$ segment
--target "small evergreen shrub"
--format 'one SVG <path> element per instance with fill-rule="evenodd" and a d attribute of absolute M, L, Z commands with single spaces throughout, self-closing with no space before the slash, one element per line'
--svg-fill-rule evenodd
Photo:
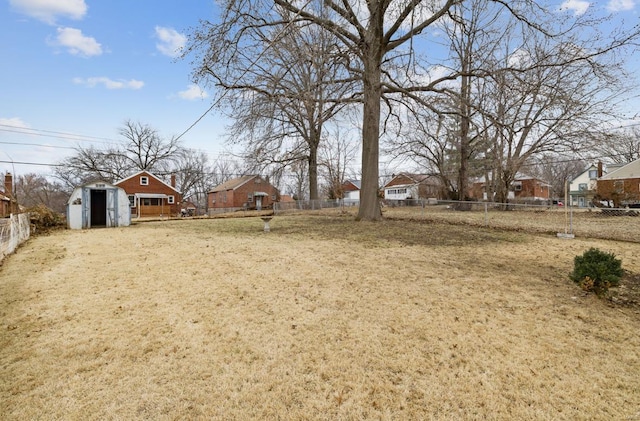
<path fill-rule="evenodd" d="M 570 277 L 575 282 L 586 291 L 591 291 L 600 296 L 606 293 L 611 286 L 617 286 L 623 273 L 620 259 L 617 259 L 613 253 L 604 252 L 596 248 L 591 248 L 579 256 L 574 257 L 574 269 Z"/>

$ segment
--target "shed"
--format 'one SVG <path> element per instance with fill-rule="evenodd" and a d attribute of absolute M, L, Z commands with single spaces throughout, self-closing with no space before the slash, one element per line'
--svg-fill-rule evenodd
<path fill-rule="evenodd" d="M 69 229 L 80 229 L 100 227 L 108 227 L 129 226 L 131 219 L 130 204 L 125 190 L 121 188 L 103 181 L 92 182 L 75 188 L 70 197 L 67 204 L 67 224 Z"/>

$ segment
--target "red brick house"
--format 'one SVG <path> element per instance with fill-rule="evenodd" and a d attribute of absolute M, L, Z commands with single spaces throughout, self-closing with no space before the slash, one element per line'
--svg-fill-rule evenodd
<path fill-rule="evenodd" d="M 597 193 L 596 197 L 600 200 L 613 202 L 613 207 L 622 207 L 640 204 L 640 158 L 627 164 L 603 176 L 597 180 Z"/>
<path fill-rule="evenodd" d="M 515 179 L 512 183 L 508 193 L 508 198 L 514 200 L 524 202 L 546 201 L 550 199 L 550 193 L 551 185 L 539 179 L 521 174 L 517 174 Z M 491 200 L 487 194 L 487 184 L 483 176 L 473 183 L 471 188 L 470 197 L 477 200 Z"/>
<path fill-rule="evenodd" d="M 143 170 L 115 183 L 115 186 L 123 188 L 128 195 L 132 216 L 139 217 L 178 216 L 180 213 L 182 198 L 182 194 L 175 188 L 175 176 L 171 175 L 171 184 L 167 184 L 163 180 L 151 173 Z"/>
<path fill-rule="evenodd" d="M 236 178 L 219 185 L 208 192 L 208 209 L 210 214 L 225 211 L 230 211 L 244 209 L 259 209 L 271 208 L 275 202 L 279 201 L 279 192 L 274 186 L 269 183 L 268 179 L 264 179 L 258 175 L 248 175 Z"/>

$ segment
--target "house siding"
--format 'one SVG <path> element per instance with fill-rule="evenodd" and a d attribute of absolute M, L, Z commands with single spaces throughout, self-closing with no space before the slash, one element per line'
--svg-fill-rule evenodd
<path fill-rule="evenodd" d="M 540 180 L 533 178 L 518 178 L 513 182 L 509 192 L 509 198 L 511 199 L 525 201 L 529 200 L 531 201 L 546 200 L 550 199 L 550 186 Z M 486 182 L 476 182 L 471 186 L 470 193 L 470 197 L 476 200 L 489 200 L 486 196 Z"/>
<path fill-rule="evenodd" d="M 174 200 L 173 204 L 168 203 L 168 199 L 158 199 L 161 203 L 157 205 L 141 205 L 139 210 L 136 206 L 131 208 L 132 215 L 138 215 L 142 217 L 148 217 L 165 215 L 178 216 L 180 212 L 180 204 L 182 201 L 182 195 L 172 187 L 166 184 L 152 174 L 147 172 L 142 172 L 117 183 L 115 185 L 124 189 L 127 195 L 135 195 L 136 193 L 149 194 L 164 194 L 168 196 L 173 196 Z M 147 177 L 148 181 L 148 185 L 142 185 L 140 181 L 140 177 Z"/>
<path fill-rule="evenodd" d="M 596 166 L 592 166 L 572 180 L 569 184 L 570 206 L 587 207 L 592 203 L 597 191 L 597 179 L 598 169 Z M 595 171 L 595 178 L 590 176 L 590 172 Z"/>
<path fill-rule="evenodd" d="M 391 179 L 384 187 L 384 196 L 385 200 L 396 201 L 414 200 L 431 198 L 444 199 L 444 190 L 441 184 L 432 176 L 418 175 L 411 176 L 406 174 L 398 174 Z"/>
<path fill-rule="evenodd" d="M 599 179 L 597 186 L 597 195 L 599 199 L 613 201 L 613 206 L 618 207 L 640 203 L 640 177 L 635 178 L 613 179 Z"/>
<path fill-rule="evenodd" d="M 256 193 L 267 193 L 267 196 L 260 196 L 261 204 L 261 209 L 273 207 L 273 203 L 278 200 L 279 194 L 278 190 L 262 177 L 256 176 L 250 178 L 237 186 L 232 186 L 222 190 L 214 189 L 208 193 L 208 205 L 210 212 L 238 209 L 256 209 Z M 251 194 L 251 202 L 249 199 L 249 194 Z"/>

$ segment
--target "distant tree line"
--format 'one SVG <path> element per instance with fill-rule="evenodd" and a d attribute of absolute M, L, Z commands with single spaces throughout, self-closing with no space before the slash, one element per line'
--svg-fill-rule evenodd
<path fill-rule="evenodd" d="M 239 162 L 209 161 L 205 154 L 182 147 L 176 138 L 162 139 L 152 127 L 128 120 L 120 131 L 124 144 L 102 148 L 78 148 L 55 173 L 58 181 L 67 189 L 94 178 L 112 181 L 144 168 L 164 177 L 175 172 L 182 192 L 202 202 L 209 187 L 226 180 L 224 174 L 263 173 L 282 190 L 299 198 L 341 197 L 340 187 L 346 178 L 361 178 L 361 202 L 358 219 L 379 220 L 378 191 L 386 175 L 381 168 L 380 155 L 391 156 L 397 165 L 440 178 L 450 198 L 465 200 L 472 180 L 483 176 L 493 198 L 506 202 L 510 186 L 519 171 L 542 178 L 560 192 L 564 182 L 596 159 L 612 162 L 629 161 L 639 156 L 638 128 L 620 129 L 621 106 L 635 86 L 624 70 L 625 58 L 633 52 L 640 34 L 639 26 L 605 31 L 612 16 L 598 16 L 599 9 L 591 6 L 585 14 L 550 9 L 533 0 L 451 0 L 436 2 L 373 0 L 365 2 L 313 0 L 302 3 L 288 0 L 254 1 L 222 0 L 216 21 L 203 20 L 191 33 L 182 58 L 192 58 L 194 82 L 215 89 L 214 104 L 232 120 L 227 142 L 241 149 Z"/>

